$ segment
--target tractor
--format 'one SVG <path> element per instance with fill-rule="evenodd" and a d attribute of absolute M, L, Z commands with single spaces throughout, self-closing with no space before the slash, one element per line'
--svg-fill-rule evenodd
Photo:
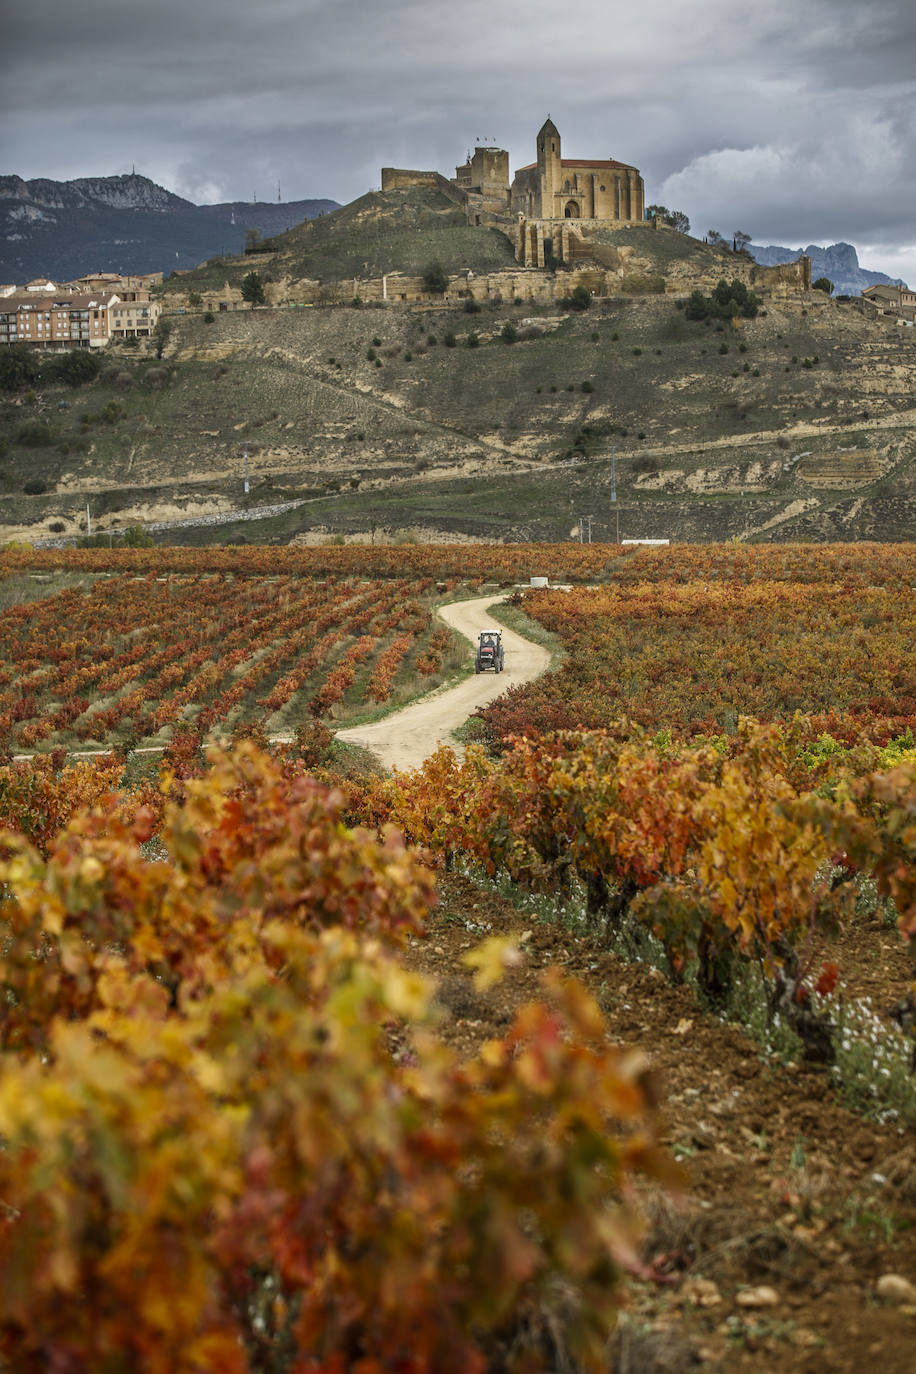
<path fill-rule="evenodd" d="M 504 665 L 504 650 L 500 631 L 490 630 L 480 633 L 475 660 L 475 672 L 479 673 L 489 669 L 499 672 L 503 671 Z"/>

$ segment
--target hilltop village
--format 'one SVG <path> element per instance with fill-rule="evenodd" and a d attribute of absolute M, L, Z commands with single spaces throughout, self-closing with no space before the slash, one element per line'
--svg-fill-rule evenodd
<path fill-rule="evenodd" d="M 485 305 L 511 300 L 549 306 L 579 286 L 591 296 L 687 295 L 694 289 L 710 290 L 724 276 L 781 302 L 806 298 L 817 308 L 825 303 L 819 292 L 813 298 L 809 257 L 773 267 L 760 266 L 746 251 L 730 251 L 726 240 L 711 246 L 679 231 L 647 204 L 643 177 L 636 166 L 619 158 L 564 157 L 559 129 L 549 116 L 534 139 L 535 160 L 510 172 L 508 151 L 490 144 L 477 145 L 449 178 L 438 171 L 382 167 L 379 191 L 279 236 L 264 239 L 252 230 L 243 258 L 214 258 L 196 268 L 135 276 L 95 271 L 65 284 L 38 277 L 22 286 L 0 285 L 0 342 L 56 351 L 152 340 L 162 312 L 207 316 L 252 308 L 342 304 L 455 304 L 469 299 Z M 453 225 L 458 214 L 467 228 L 497 235 L 510 246 L 510 253 L 480 255 L 483 236 L 467 254 L 467 266 L 449 262 L 442 283 L 432 285 L 428 272 L 405 270 L 404 262 L 378 260 L 376 273 L 365 260 L 354 273 L 346 262 L 326 262 L 326 245 L 354 235 L 371 241 L 393 209 L 418 228 L 424 215 Z M 869 287 L 856 301 L 867 314 L 911 325 L 916 317 L 916 293 L 898 285 Z M 244 276 L 252 272 L 258 281 L 244 290 Z"/>
<path fill-rule="evenodd" d="M 45 278 L 33 279 L 21 287 L 10 284 L 0 285 L 0 344 L 22 344 L 41 350 L 99 349 L 115 341 L 137 340 L 152 336 L 162 309 L 162 303 L 153 297 L 152 288 L 162 283 L 162 272 L 135 276 L 99 271 L 67 283 L 57 283 Z"/>
<path fill-rule="evenodd" d="M 631 537 L 690 541 L 907 538 L 916 517 L 916 419 L 912 407 L 913 293 L 896 286 L 838 298 L 813 277 L 810 257 L 763 267 L 739 243 L 694 237 L 653 207 L 640 170 L 621 148 L 619 157 L 567 156 L 557 125 L 549 119 L 532 139 L 532 162 L 513 170 L 505 149 L 477 145 L 448 177 L 435 170 L 383 167 L 379 190 L 271 237 L 251 233 L 244 254 L 218 257 L 161 278 L 92 273 L 62 285 L 45 277 L 0 290 L 0 331 L 12 387 L 0 418 L 1 528 L 6 538 L 72 539 L 90 531 L 110 539 L 135 523 L 162 537 L 283 543 L 396 537 L 512 541 Z M 72 369 L 54 354 L 91 353 Z"/>

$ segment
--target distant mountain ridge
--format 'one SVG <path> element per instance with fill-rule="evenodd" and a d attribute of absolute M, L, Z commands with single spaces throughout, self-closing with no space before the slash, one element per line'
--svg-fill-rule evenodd
<path fill-rule="evenodd" d="M 65 182 L 42 179 L 27 181 L 16 175 L 0 175 L 0 281 L 20 284 L 41 274 L 62 281 L 94 270 L 139 273 L 190 268 L 213 256 L 239 254 L 244 248 L 246 231 L 253 227 L 266 237 L 340 207 L 331 199 L 312 199 L 289 202 L 239 202 L 198 206 L 138 174 L 105 177 L 84 177 Z"/>
<path fill-rule="evenodd" d="M 791 249 L 773 245 L 765 246 L 749 244 L 748 251 L 761 266 L 773 266 L 794 261 L 803 253 L 811 259 L 813 281 L 825 276 L 834 283 L 834 295 L 858 295 L 868 286 L 883 284 L 908 285 L 899 278 L 893 278 L 883 273 L 864 269 L 859 266 L 856 249 L 849 243 L 842 242 L 826 247 L 810 245 L 804 248 Z"/>

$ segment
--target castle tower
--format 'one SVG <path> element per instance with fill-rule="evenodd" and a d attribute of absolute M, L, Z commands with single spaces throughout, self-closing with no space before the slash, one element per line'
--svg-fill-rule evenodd
<path fill-rule="evenodd" d="M 552 218 L 555 213 L 555 195 L 560 190 L 562 182 L 561 149 L 560 134 L 549 117 L 537 135 L 537 163 L 541 203 L 538 218 Z"/>

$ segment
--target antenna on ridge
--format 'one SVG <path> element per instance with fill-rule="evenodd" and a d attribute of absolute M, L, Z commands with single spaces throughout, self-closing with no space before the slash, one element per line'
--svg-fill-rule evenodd
<path fill-rule="evenodd" d="M 279 204 L 281 201 L 281 186 L 278 180 L 277 193 L 277 198 Z"/>

